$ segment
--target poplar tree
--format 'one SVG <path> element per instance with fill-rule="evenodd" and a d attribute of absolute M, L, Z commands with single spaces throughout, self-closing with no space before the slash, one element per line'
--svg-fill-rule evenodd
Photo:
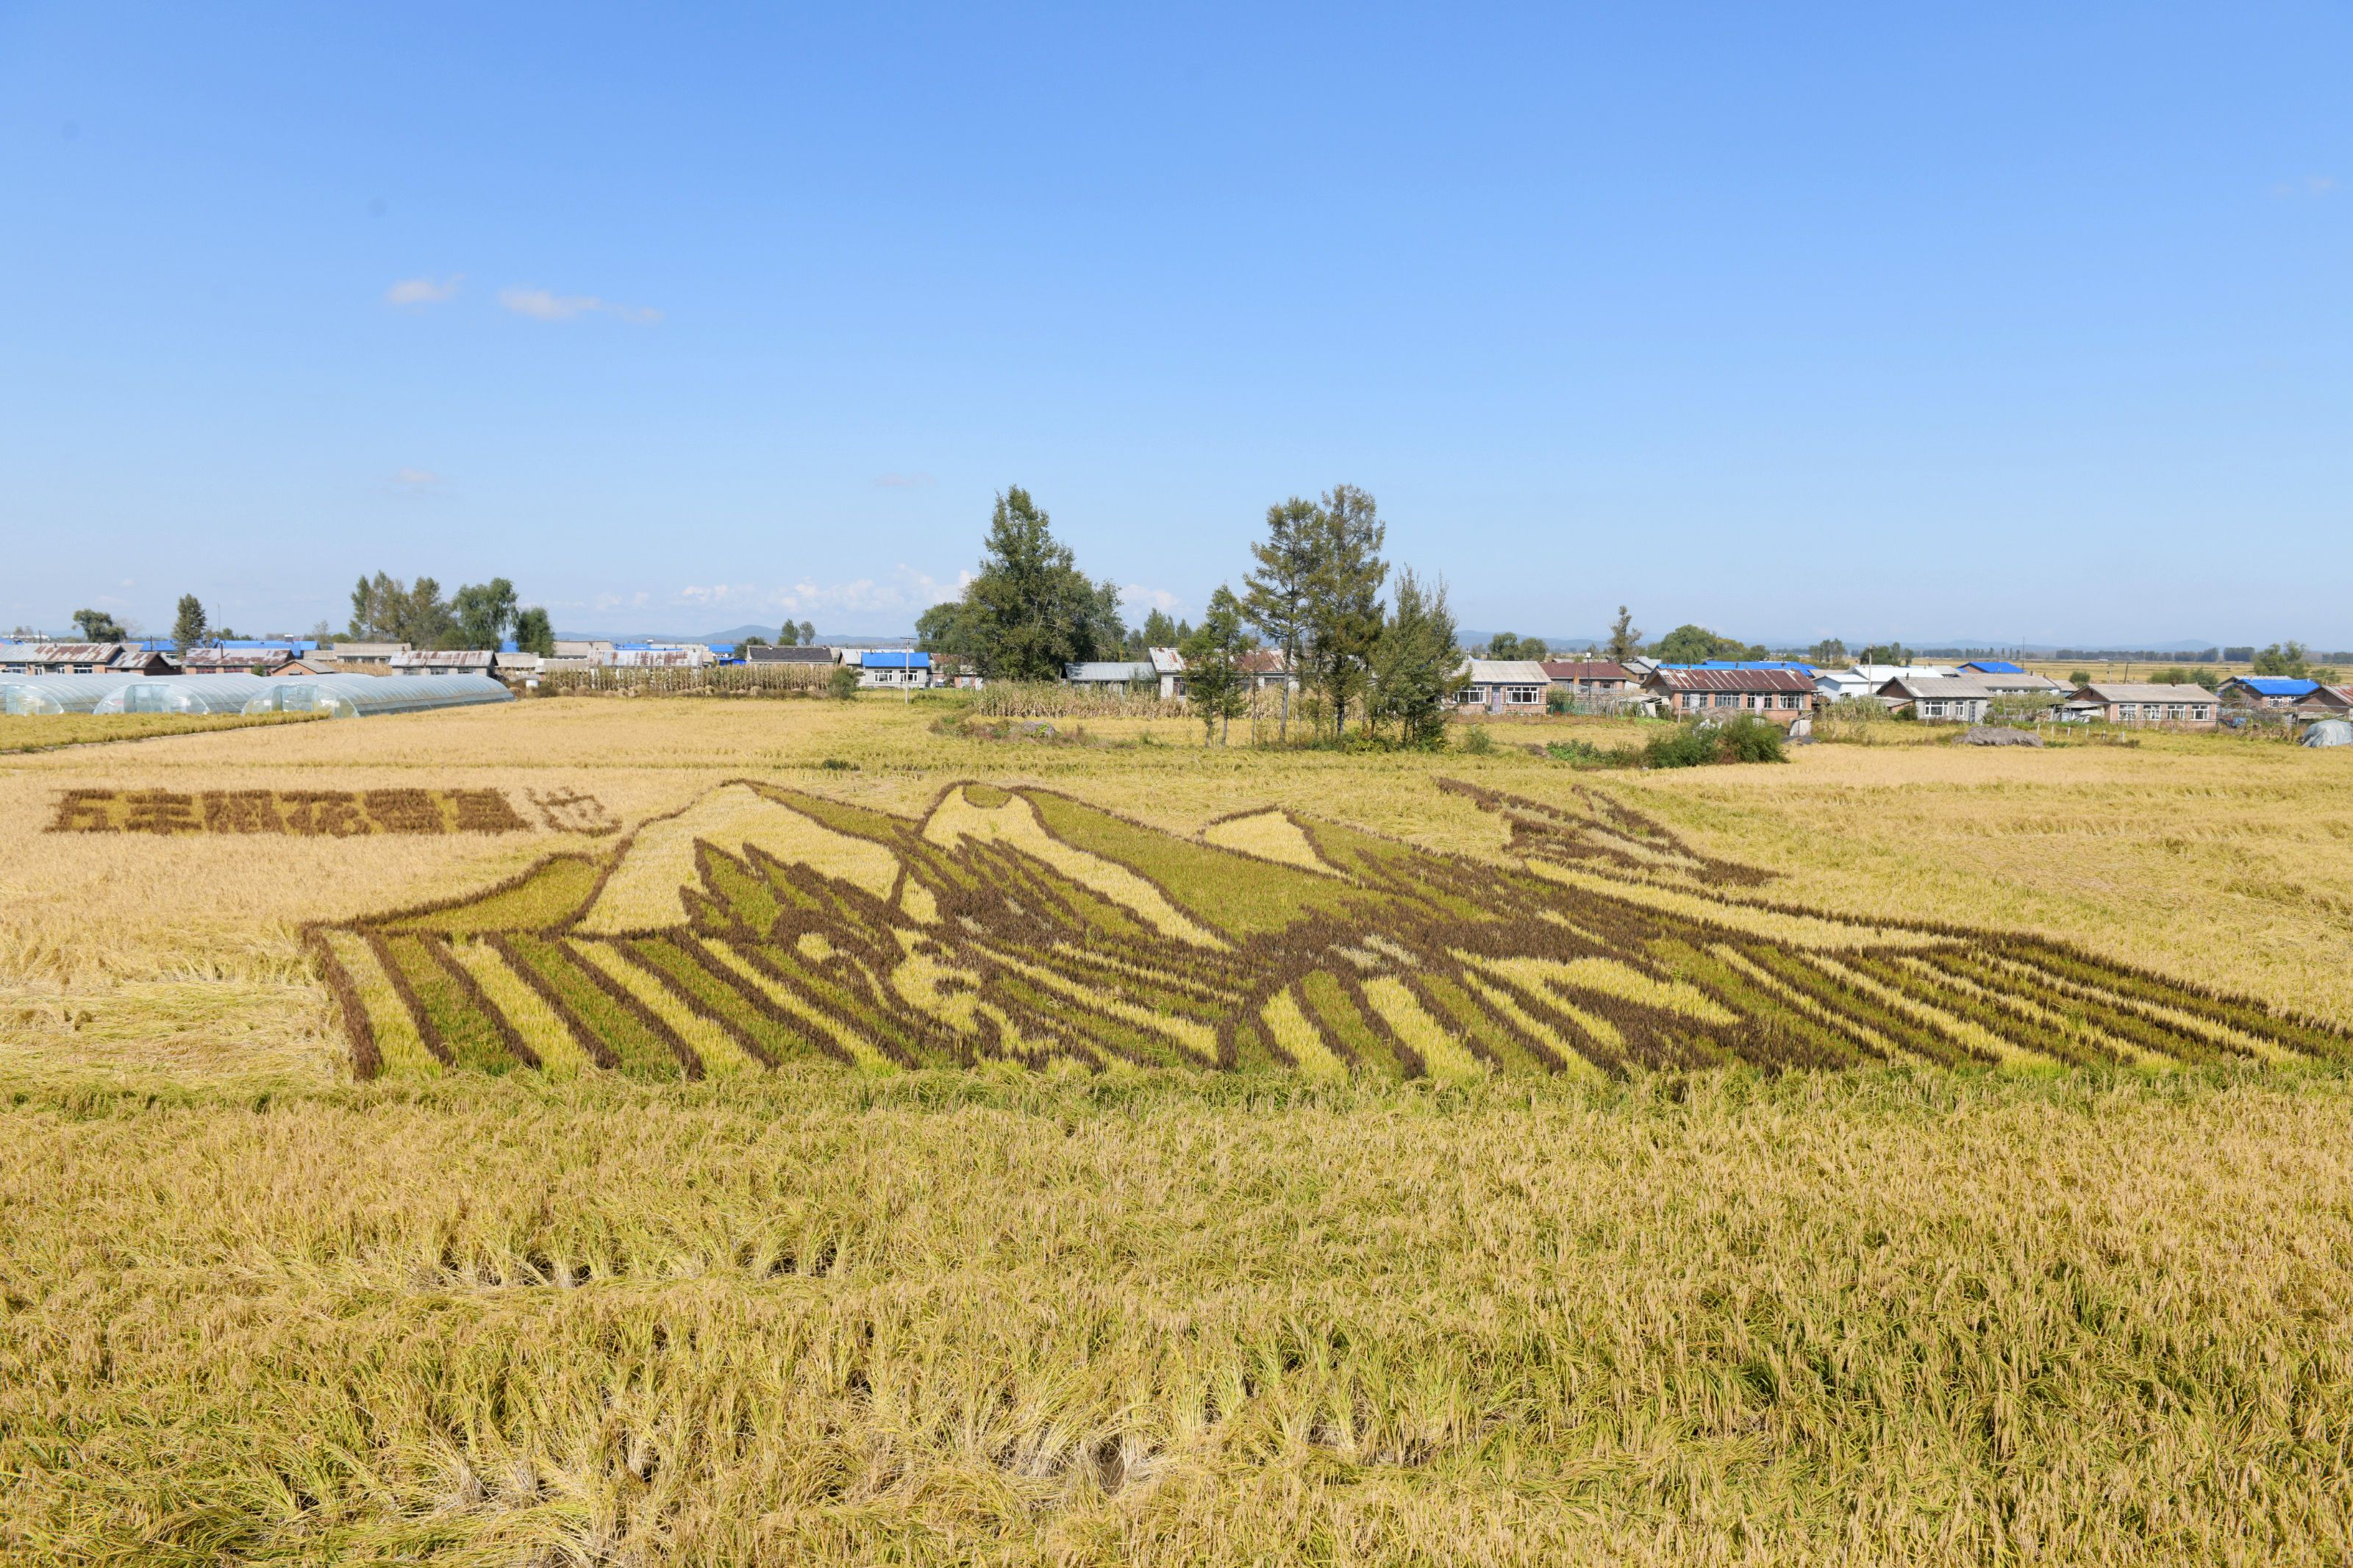
<path fill-rule="evenodd" d="M 1292 685 L 1301 671 L 1309 581 L 1314 564 L 1316 503 L 1295 497 L 1267 510 L 1267 537 L 1250 547 L 1258 566 L 1246 575 L 1241 607 L 1246 618 L 1283 657 L 1279 739 L 1286 742 Z"/>
<path fill-rule="evenodd" d="M 1308 660 L 1332 715 L 1335 741 L 1344 734 L 1347 710 L 1366 693 L 1372 654 L 1384 623 L 1379 597 L 1388 567 L 1378 553 L 1386 540 L 1374 497 L 1360 489 L 1342 484 L 1326 493 L 1314 512 L 1309 529 L 1311 542 L 1303 618 Z"/>
<path fill-rule="evenodd" d="M 1249 676 L 1240 667 L 1240 658 L 1255 646 L 1244 626 L 1243 606 L 1228 586 L 1222 584 L 1212 594 L 1203 623 L 1185 638 L 1179 649 L 1186 662 L 1187 701 L 1205 724 L 1205 745 L 1219 734 L 1221 723 L 1229 733 L 1230 719 L 1246 710 Z"/>
<path fill-rule="evenodd" d="M 182 652 L 202 645 L 206 641 L 209 627 L 206 615 L 198 598 L 193 595 L 184 595 L 178 602 L 173 634 L 174 643 Z"/>

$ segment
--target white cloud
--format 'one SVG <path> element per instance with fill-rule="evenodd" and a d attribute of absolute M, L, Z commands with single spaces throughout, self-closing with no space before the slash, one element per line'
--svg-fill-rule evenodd
<path fill-rule="evenodd" d="M 443 303 L 456 295 L 462 275 L 452 275 L 445 279 L 436 280 L 429 276 L 398 280 L 386 290 L 384 300 L 389 305 L 404 307 Z"/>
<path fill-rule="evenodd" d="M 2325 175 L 2308 175 L 2300 179 L 2277 183 L 2272 188 L 2272 195 L 2276 197 L 2290 197 L 2304 196 L 2325 197 L 2337 193 L 2340 183 L 2336 177 Z"/>
<path fill-rule="evenodd" d="M 904 475 L 893 473 L 880 476 L 872 481 L 877 488 L 892 489 L 930 489 L 936 482 L 932 475 L 920 473 Z"/>
<path fill-rule="evenodd" d="M 1122 588 L 1120 596 L 1123 611 L 1130 614 L 1155 609 L 1173 616 L 1183 606 L 1183 601 L 1170 591 L 1131 584 Z"/>
<path fill-rule="evenodd" d="M 547 289 L 511 287 L 500 290 L 498 303 L 510 311 L 544 321 L 562 321 L 601 311 L 640 325 L 660 321 L 663 312 L 654 309 L 627 306 L 591 296 L 563 296 Z"/>
<path fill-rule="evenodd" d="M 396 490 L 412 492 L 438 487 L 444 483 L 443 477 L 432 471 L 412 467 L 403 467 L 395 471 L 388 482 Z"/>

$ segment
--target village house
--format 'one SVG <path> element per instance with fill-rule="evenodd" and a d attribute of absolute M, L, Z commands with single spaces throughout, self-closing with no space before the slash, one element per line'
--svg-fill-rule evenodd
<path fill-rule="evenodd" d="M 2318 681 L 2303 679 L 2248 676 L 2232 678 L 2221 683 L 2215 694 L 2223 704 L 2277 710 L 2294 709 L 2312 697 L 2321 687 Z"/>
<path fill-rule="evenodd" d="M 2096 683 L 2084 687 L 2060 708 L 2060 717 L 2073 721 L 2099 721 L 2126 725 L 2171 723 L 2191 728 L 2214 728 L 2219 706 L 2216 695 L 2196 685 L 2142 683 Z"/>
<path fill-rule="evenodd" d="M 835 650 L 828 645 L 752 646 L 746 649 L 745 659 L 748 664 L 766 666 L 825 666 L 835 662 Z"/>
<path fill-rule="evenodd" d="M 1873 697 L 1889 680 L 1900 679 L 1956 677 L 1961 673 L 1957 667 L 1937 665 L 1858 664 L 1842 670 L 1816 670 L 1813 679 L 1813 687 L 1823 703 L 1848 699 Z"/>
<path fill-rule="evenodd" d="M 393 658 L 411 651 L 406 642 L 377 641 L 347 641 L 332 644 L 319 650 L 320 657 L 332 657 L 335 672 L 348 674 L 389 674 Z"/>
<path fill-rule="evenodd" d="M 1152 661 L 1090 661 L 1066 665 L 1065 680 L 1073 685 L 1158 690 L 1160 683 L 1160 673 Z"/>
<path fill-rule="evenodd" d="M 2297 710 L 2315 717 L 2341 718 L 2353 711 L 2353 687 L 2316 684 L 2314 691 L 2296 704 Z"/>
<path fill-rule="evenodd" d="M 1740 712 L 1787 727 L 1812 714 L 1818 697 L 1815 682 L 1801 670 L 1788 668 L 1693 668 L 1661 667 L 1645 680 L 1643 689 L 1662 701 L 1673 716 L 1728 719 Z"/>
<path fill-rule="evenodd" d="M 1162 701 L 1181 699 L 1186 696 L 1186 663 L 1180 652 L 1173 647 L 1151 647 L 1146 650 L 1157 679 L 1158 692 Z"/>
<path fill-rule="evenodd" d="M 591 658 L 593 663 L 613 668 L 701 668 L 717 662 L 717 656 L 708 645 L 689 643 L 624 643 L 613 645 Z"/>
<path fill-rule="evenodd" d="M 1899 677 L 1884 684 L 1873 694 L 1894 712 L 1909 710 L 1916 720 L 1982 724 L 1991 705 L 2010 697 L 2043 698 L 2054 704 L 2068 695 L 2067 689 L 2048 679 L 2022 669 L 2007 672 L 1968 673 L 1948 677 Z"/>
<path fill-rule="evenodd" d="M 493 675 L 496 657 L 491 650 L 423 650 L 408 649 L 396 656 L 390 662 L 390 673 L 406 676 L 434 676 L 458 674 Z"/>
<path fill-rule="evenodd" d="M 1286 687 L 1293 690 L 1299 689 L 1299 680 L 1290 671 L 1287 657 L 1281 648 L 1253 650 L 1236 658 L 1236 666 L 1255 690 L 1280 689 Z"/>
<path fill-rule="evenodd" d="M 859 651 L 860 686 L 902 689 L 930 687 L 932 683 L 931 654 L 921 650 L 869 648 Z"/>
<path fill-rule="evenodd" d="M 162 652 L 122 642 L 43 642 L 0 644 L 0 674 L 19 675 L 107 674 L 141 675 L 166 675 L 177 673 L 180 668 Z"/>
<path fill-rule="evenodd" d="M 1457 672 L 1453 704 L 1458 711 L 1482 710 L 1492 715 L 1533 715 L 1544 713 L 1550 679 L 1542 661 L 1471 658 Z"/>
<path fill-rule="evenodd" d="M 1544 660 L 1540 664 L 1551 686 L 1577 694 L 1630 694 L 1638 685 L 1637 677 L 1622 664 L 1607 660 Z"/>
<path fill-rule="evenodd" d="M 262 674 L 273 672 L 279 665 L 301 656 L 289 647 L 213 646 L 189 648 L 180 655 L 182 671 L 193 675 Z"/>

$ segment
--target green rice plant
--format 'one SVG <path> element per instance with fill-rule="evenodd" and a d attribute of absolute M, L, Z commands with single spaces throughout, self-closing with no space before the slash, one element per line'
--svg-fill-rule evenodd
<path fill-rule="evenodd" d="M 659 1079 L 827 1059 L 876 1071 L 1065 1063 L 1090 1071 L 1278 1064 L 1302 1073 L 1413 1078 L 1485 1072 L 1628 1071 L 1743 1062 L 1768 1069 L 1843 1068 L 1894 1058 L 2005 1067 L 2221 1062 L 2260 1053 L 2342 1055 L 2344 1037 L 2309 1021 L 2096 961 L 2046 941 L 1944 924 L 1857 921 L 1754 896 L 1770 872 L 1708 856 L 1623 804 L 1587 796 L 1585 815 L 1447 780 L 1440 786 L 1505 819 L 1513 860 L 1504 865 L 1439 854 L 1340 824 L 1303 818 L 1221 823 L 1202 838 L 1172 835 L 1041 787 L 951 786 L 922 817 L 907 817 L 761 783 L 730 785 L 723 808 L 658 820 L 601 858 L 557 857 L 473 900 L 364 923 L 434 1058 L 459 1069 L 534 1064 L 536 1047 L 448 952 L 453 934 L 491 939 L 549 1006 L 531 1026 L 579 1032 L 597 1065 Z M 343 986 L 355 1070 L 383 1069 L 365 996 Z M 590 918 L 625 878 L 647 923 L 615 930 Z M 683 836 L 706 820 L 735 847 Z M 647 866 L 684 886 L 645 886 Z"/>

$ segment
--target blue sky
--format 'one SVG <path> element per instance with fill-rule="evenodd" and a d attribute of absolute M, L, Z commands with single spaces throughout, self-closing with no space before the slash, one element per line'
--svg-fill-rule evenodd
<path fill-rule="evenodd" d="M 1581 636 L 1626 601 L 1651 630 L 1692 619 L 1745 637 L 2305 640 L 2353 647 L 2353 6 L 2329 4 L 1140 8 L 130 5 L 0 4 L 0 189 L 8 193 L 0 336 L 0 619 L 56 626 L 86 604 L 162 626 L 184 591 L 243 631 L 341 623 L 359 573 L 511 578 L 567 628 L 701 630 L 794 616 L 841 633 L 899 631 L 974 563 L 994 490 L 1030 488 L 1091 572 L 1184 611 L 1240 574 L 1268 503 L 1347 480 L 1379 497 L 1395 559 L 1446 576 L 1466 625 Z"/>

